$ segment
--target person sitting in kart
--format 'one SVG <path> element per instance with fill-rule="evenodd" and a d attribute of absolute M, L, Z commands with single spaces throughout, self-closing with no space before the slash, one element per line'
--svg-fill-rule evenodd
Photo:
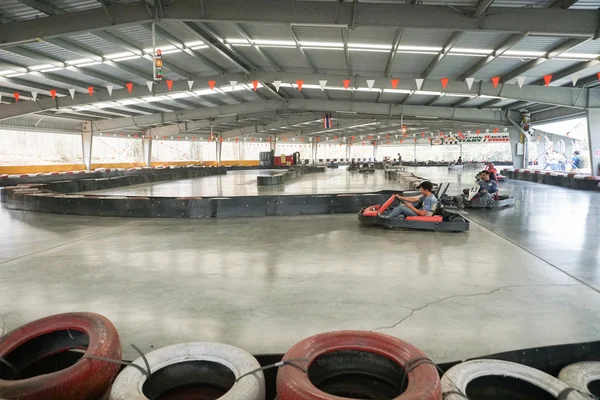
<path fill-rule="evenodd" d="M 492 174 L 490 170 L 485 170 L 480 173 L 481 180 L 477 181 L 480 187 L 479 191 L 470 201 L 480 201 L 486 203 L 492 202 L 498 191 L 498 184 L 496 180 L 492 179 Z"/>
<path fill-rule="evenodd" d="M 382 216 L 385 218 L 404 218 L 408 216 L 432 216 L 435 210 L 436 210 L 437 200 L 436 196 L 432 193 L 433 185 L 430 181 L 424 181 L 416 188 L 420 190 L 421 196 L 407 197 L 396 195 L 399 200 L 405 202 Z M 420 208 L 414 207 L 413 202 L 421 202 L 422 204 Z"/>

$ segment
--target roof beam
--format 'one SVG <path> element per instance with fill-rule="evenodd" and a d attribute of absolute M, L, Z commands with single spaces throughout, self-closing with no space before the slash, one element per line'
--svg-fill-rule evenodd
<path fill-rule="evenodd" d="M 293 32 L 293 28 L 290 24 L 286 24 L 289 32 L 293 39 L 296 44 L 297 49 L 299 50 L 308 66 L 313 73 L 316 73 L 316 69 L 314 67 L 312 63 L 300 45 L 300 43 L 294 31 Z"/>
<path fill-rule="evenodd" d="M 586 69 L 594 67 L 600 64 L 600 59 L 595 59 L 593 60 L 583 61 L 576 64 L 570 67 L 564 69 L 556 73 L 554 73 L 552 78 L 553 82 L 549 83 L 552 85 L 552 83 L 575 74 L 577 74 Z M 545 84 L 544 79 L 539 79 L 531 84 L 537 85 L 541 85 Z M 571 86 L 571 83 L 570 83 L 565 86 Z"/>
<path fill-rule="evenodd" d="M 265 54 L 265 52 L 255 45 L 253 40 L 242 27 L 238 24 L 233 24 L 235 29 L 243 38 L 249 42 L 253 49 L 255 49 L 260 56 L 268 62 L 275 71 L 281 71 L 281 69 L 270 57 Z"/>
<path fill-rule="evenodd" d="M 473 18 L 477 18 L 484 14 L 487 10 L 492 4 L 494 0 L 479 0 L 472 14 Z"/>
<path fill-rule="evenodd" d="M 224 138 L 234 137 L 254 133 L 259 133 L 268 131 L 272 129 L 278 129 L 316 120 L 318 118 L 314 115 L 307 116 L 296 116 L 285 118 L 280 118 L 266 124 L 254 125 L 246 127 L 234 129 L 222 132 L 221 136 Z"/>
<path fill-rule="evenodd" d="M 528 35 L 522 34 L 513 34 L 497 47 L 492 54 L 482 59 L 475 64 L 459 77 L 461 78 L 458 79 L 463 80 L 473 76 L 488 64 L 496 59 L 518 43 Z"/>
<path fill-rule="evenodd" d="M 436 28 L 455 31 L 489 31 L 509 33 L 532 33 L 553 36 L 594 37 L 597 32 L 597 11 L 529 8 L 492 8 L 493 12 L 474 18 L 444 5 L 419 5 L 392 3 L 365 3 L 360 5 L 360 12 L 354 13 L 354 3 L 325 2 L 321 1 L 284 2 L 277 0 L 263 0 L 258 2 L 243 0 L 202 0 L 203 7 L 198 7 L 198 0 L 178 0 L 171 3 L 165 11 L 165 20 L 195 21 L 199 22 L 274 23 L 349 26 L 399 28 L 412 29 L 430 29 L 432 21 L 436 21 Z M 106 6 L 112 18 L 108 17 L 103 9 L 94 9 L 31 20 L 21 21 L 0 25 L 0 35 L 5 45 L 25 42 L 42 38 L 49 38 L 73 33 L 94 31 L 117 26 L 150 23 L 152 19 L 144 2 L 113 3 Z"/>
<path fill-rule="evenodd" d="M 348 46 L 347 33 L 347 28 L 341 28 L 342 43 L 343 41 L 345 59 L 347 71 L 349 75 L 353 75 L 351 61 L 351 59 Z"/>
<path fill-rule="evenodd" d="M 503 76 L 502 76 L 501 82 L 507 82 L 540 65 L 547 61 L 564 53 L 570 50 L 588 40 L 586 39 L 567 39 L 547 52 L 545 56 L 541 58 L 531 60 L 523 65 L 514 69 Z"/>
<path fill-rule="evenodd" d="M 568 9 L 578 1 L 579 0 L 556 0 L 550 5 L 550 9 L 551 8 Z"/>
<path fill-rule="evenodd" d="M 66 13 L 61 9 L 44 0 L 18 0 L 19 2 L 44 13 L 51 16 L 62 14 Z"/>
<path fill-rule="evenodd" d="M 397 29 L 395 33 L 394 39 L 392 45 L 392 49 L 389 55 L 384 71 L 384 75 L 387 77 L 391 77 L 391 70 L 397 51 L 399 45 L 401 41 L 404 31 L 403 29 Z"/>
<path fill-rule="evenodd" d="M 532 123 L 550 122 L 554 122 L 576 118 L 582 117 L 586 115 L 586 111 L 582 110 L 564 107 L 560 107 L 536 113 L 531 115 L 531 119 Z"/>
<path fill-rule="evenodd" d="M 427 79 L 435 69 L 439 63 L 444 57 L 456 44 L 460 40 L 463 35 L 463 32 L 457 32 L 459 31 L 453 33 L 446 42 L 440 52 L 428 66 L 421 76 L 422 79 Z"/>

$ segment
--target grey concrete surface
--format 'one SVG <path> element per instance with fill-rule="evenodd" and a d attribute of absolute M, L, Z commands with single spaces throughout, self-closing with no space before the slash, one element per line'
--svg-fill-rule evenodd
<path fill-rule="evenodd" d="M 519 196 L 517 207 L 511 211 L 469 213 L 474 222 L 469 233 L 453 234 L 386 230 L 360 227 L 355 215 L 208 220 L 149 220 L 73 217 L 0 210 L 0 312 L 11 329 L 31 320 L 56 313 L 72 311 L 94 311 L 110 318 L 119 330 L 127 359 L 137 357 L 128 345 L 133 342 L 145 350 L 187 341 L 219 341 L 236 345 L 255 353 L 283 352 L 299 340 L 319 332 L 341 329 L 375 330 L 403 338 L 424 349 L 435 361 L 442 362 L 521 348 L 600 339 L 600 320 L 596 317 L 600 296 L 593 279 L 598 263 L 588 264 L 597 256 L 598 230 L 586 226 L 587 217 L 569 218 L 570 213 L 598 203 L 592 193 L 514 182 L 502 186 Z M 578 199 L 578 205 L 565 214 L 544 188 L 568 192 L 560 194 L 564 199 Z M 565 263 L 558 266 L 576 278 L 556 268 L 558 257 Z M 587 271 L 588 275 L 575 275 L 574 270 Z M 520 227 L 507 232 L 512 222 Z M 561 242 L 572 246 L 561 251 Z"/>

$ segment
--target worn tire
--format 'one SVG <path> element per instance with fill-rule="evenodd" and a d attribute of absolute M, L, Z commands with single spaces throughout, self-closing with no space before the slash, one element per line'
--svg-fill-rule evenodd
<path fill-rule="evenodd" d="M 569 386 L 577 389 L 585 393 L 591 394 L 588 388 L 588 383 L 595 381 L 600 380 L 600 362 L 578 362 L 567 366 L 562 369 L 559 374 L 559 379 Z"/>
<path fill-rule="evenodd" d="M 195 342 L 168 346 L 151 352 L 145 355 L 148 360 L 152 374 L 165 367 L 190 361 L 208 361 L 220 364 L 231 370 L 236 378 L 251 371 L 260 368 L 258 361 L 250 354 L 243 350 L 229 345 L 219 343 Z M 134 367 L 129 366 L 122 371 L 114 382 L 109 399 L 114 400 L 147 400 L 148 398 L 143 392 L 142 388 L 147 379 L 143 373 Z M 265 392 L 264 372 L 260 371 L 242 378 L 225 394 L 218 400 L 265 400 L 266 392 Z M 145 368 L 145 363 L 141 357 L 133 362 L 140 367 Z M 203 397 L 196 393 L 196 397 L 189 397 L 194 399 Z"/>
<path fill-rule="evenodd" d="M 22 371 L 44 357 L 57 354 L 73 348 L 83 349 L 87 347 L 85 355 L 91 355 L 121 360 L 121 347 L 117 331 L 110 321 L 104 317 L 93 313 L 66 313 L 52 316 L 34 321 L 10 332 L 0 340 L 0 357 L 10 361 L 17 370 Z M 67 400 L 71 399 L 96 400 L 106 393 L 119 370 L 118 364 L 81 357 L 75 364 L 59 371 L 17 380 L 12 377 L 8 380 L 0 379 L 0 399 L 41 400 Z M 33 340 L 43 335 L 53 335 L 58 335 L 49 337 L 47 341 L 37 343 Z M 75 334 L 75 332 L 87 333 L 87 338 L 83 335 Z M 12 373 L 3 365 L 5 373 Z M 61 335 L 68 330 L 69 336 Z M 24 354 L 17 353 L 20 348 Z M 36 344 L 32 350 L 32 343 Z"/>
<path fill-rule="evenodd" d="M 474 379 L 485 376 L 500 376 L 516 378 L 527 382 L 547 392 L 555 397 L 564 390 L 568 388 L 568 385 L 554 377 L 539 370 L 520 364 L 498 360 L 475 360 L 462 363 L 455 366 L 448 370 L 442 378 L 441 382 L 444 395 L 444 400 L 464 400 L 464 396 L 449 392 L 456 391 L 466 394 L 467 387 Z M 568 395 L 568 400 L 583 400 L 585 397 L 578 393 L 573 392 Z"/>
<path fill-rule="evenodd" d="M 382 356 L 401 366 L 405 365 L 412 360 L 426 358 L 426 355 L 414 346 L 397 338 L 377 333 L 362 331 L 340 331 L 320 334 L 304 340 L 293 346 L 284 356 L 283 360 L 307 360 L 294 363 L 306 369 L 321 355 L 338 351 L 361 351 Z M 313 384 L 306 373 L 291 365 L 285 365 L 279 368 L 277 376 L 278 400 L 342 400 L 343 398 L 323 392 Z M 439 377 L 435 366 L 430 364 L 422 364 L 408 372 L 408 384 L 404 392 L 392 400 L 441 400 L 441 389 Z M 358 363 L 355 368 L 362 368 Z"/>

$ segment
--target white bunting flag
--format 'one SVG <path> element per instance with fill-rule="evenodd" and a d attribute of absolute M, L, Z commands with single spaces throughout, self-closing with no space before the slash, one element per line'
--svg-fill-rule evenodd
<path fill-rule="evenodd" d="M 31 92 L 32 96 L 32 100 L 35 101 L 37 100 L 37 97 L 38 93 L 36 92 Z"/>
<path fill-rule="evenodd" d="M 417 90 L 421 90 L 424 80 L 425 79 L 415 79 L 416 84 L 417 86 Z"/>
<path fill-rule="evenodd" d="M 526 77 L 524 76 L 518 76 L 517 79 L 518 83 L 520 88 L 522 88 L 523 85 L 525 81 Z"/>
<path fill-rule="evenodd" d="M 238 82 L 236 81 L 230 81 L 230 83 L 232 91 L 235 91 L 236 87 Z"/>
<path fill-rule="evenodd" d="M 111 96 L 112 96 L 113 89 L 113 85 L 110 85 L 106 87 L 110 97 Z"/>
<path fill-rule="evenodd" d="M 275 87 L 277 92 L 279 92 L 280 87 L 282 82 L 278 80 L 279 81 L 274 81 L 273 83 Z"/>
<path fill-rule="evenodd" d="M 190 81 L 187 81 L 189 89 L 190 90 L 192 90 L 193 84 L 194 86 L 194 81 L 188 80 Z"/>
<path fill-rule="evenodd" d="M 465 80 L 468 86 L 468 87 L 470 91 L 474 82 L 474 78 L 470 77 L 471 78 L 466 78 Z"/>
<path fill-rule="evenodd" d="M 327 80 L 320 80 L 319 83 L 322 91 L 324 91 L 327 83 Z"/>
<path fill-rule="evenodd" d="M 153 84 L 155 82 L 151 81 L 147 81 L 146 84 L 149 90 L 149 92 L 152 92 Z"/>
<path fill-rule="evenodd" d="M 375 81 L 373 80 L 368 80 L 366 81 L 369 88 L 371 91 L 373 88 L 373 86 Z"/>
<path fill-rule="evenodd" d="M 69 92 L 72 99 L 74 99 L 75 91 L 75 89 L 69 89 Z"/>
<path fill-rule="evenodd" d="M 579 76 L 577 74 L 573 74 L 571 77 L 572 82 L 573 86 L 576 86 Z"/>

